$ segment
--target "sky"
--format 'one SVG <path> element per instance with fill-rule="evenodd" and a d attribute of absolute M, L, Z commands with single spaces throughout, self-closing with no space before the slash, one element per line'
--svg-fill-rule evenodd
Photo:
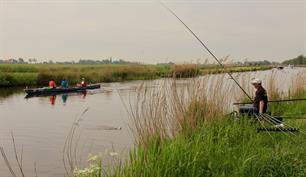
<path fill-rule="evenodd" d="M 208 58 L 211 63 L 212 58 L 178 20 L 163 7 L 158 1 L 150 0 L 0 0 L 0 59 L 19 58 L 36 58 L 40 61 L 69 61 L 83 59 L 94 59 L 119 58 L 131 61 L 138 61 L 144 63 L 173 62 L 178 63 L 203 62 Z M 199 37 L 211 50 L 217 57 L 222 58 L 228 56 L 232 61 L 259 60 L 281 61 L 295 57 L 301 54 L 306 55 L 306 0 L 163 0 L 164 3 L 174 11 Z"/>

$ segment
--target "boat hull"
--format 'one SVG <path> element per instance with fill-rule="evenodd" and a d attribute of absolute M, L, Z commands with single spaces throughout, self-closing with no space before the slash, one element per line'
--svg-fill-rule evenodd
<path fill-rule="evenodd" d="M 61 88 L 52 88 L 54 89 L 48 88 L 43 88 L 31 89 L 27 89 L 23 90 L 27 93 L 27 95 L 26 97 L 39 96 L 46 96 L 60 94 L 65 93 L 82 92 L 87 90 L 98 89 L 101 87 L 100 84 L 92 84 L 94 85 L 89 85 L 85 87 L 79 87 Z"/>

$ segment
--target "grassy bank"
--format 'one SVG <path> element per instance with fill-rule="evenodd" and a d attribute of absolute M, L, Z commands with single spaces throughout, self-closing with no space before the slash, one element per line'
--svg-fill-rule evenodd
<path fill-rule="evenodd" d="M 274 139 L 271 139 L 268 134 L 260 134 L 256 133 L 254 126 L 247 121 L 233 122 L 228 120 L 226 121 L 213 121 L 194 130 L 190 136 L 181 134 L 173 139 L 162 141 L 157 137 L 150 140 L 150 145 L 148 148 L 140 147 L 132 152 L 130 160 L 124 168 L 117 171 L 114 176 L 157 176 L 171 176 L 175 177 L 182 176 L 187 176 L 192 177 L 199 176 L 255 176 L 304 176 L 306 172 L 305 159 L 306 153 L 304 148 L 306 147 L 305 136 L 301 135 L 296 136 L 293 140 L 281 133 L 273 133 Z M 306 123 L 299 127 L 306 129 Z"/>
<path fill-rule="evenodd" d="M 246 119 L 235 122 L 228 119 L 223 121 L 219 119 L 203 125 L 193 130 L 192 133 L 185 134 L 181 133 L 173 139 L 166 139 L 162 140 L 159 136 L 152 136 L 149 141 L 149 146 L 140 146 L 131 151 L 130 157 L 123 168 L 116 169 L 112 174 L 117 177 L 135 177 L 133 176 L 149 177 L 153 176 L 158 177 L 166 176 L 168 177 L 225 176 L 245 177 L 272 176 L 294 176 L 303 177 L 306 173 L 306 166 L 305 161 L 306 153 L 305 149 L 306 145 L 305 139 L 305 135 L 300 133 L 295 136 L 287 136 L 282 133 L 271 133 L 272 139 L 268 133 L 257 133 L 255 126 L 261 126 L 252 124 Z M 93 177 L 108 176 L 101 173 L 101 166 L 97 165 L 101 160 L 96 159 L 90 162 L 90 168 L 77 171 L 75 174 L 79 177 Z M 306 121 L 300 121 L 298 126 L 304 131 L 306 128 Z M 291 125 L 298 125 L 291 121 Z"/>
<path fill-rule="evenodd" d="M 148 90 L 143 94 L 138 93 L 135 110 L 131 111 L 131 118 L 138 146 L 131 150 L 130 155 L 124 163 L 119 163 L 111 168 L 106 168 L 102 157 L 91 158 L 87 169 L 75 170 L 74 175 L 78 177 L 98 177 L 105 176 L 128 177 L 160 177 L 165 176 L 169 177 L 232 176 L 238 177 L 247 176 L 294 176 L 303 177 L 306 173 L 305 152 L 306 143 L 305 138 L 306 120 L 285 120 L 286 124 L 300 128 L 300 133 L 272 132 L 265 132 L 257 133 L 256 128 L 272 126 L 262 121 L 254 121 L 248 117 L 235 120 L 225 114 L 221 106 L 225 106 L 224 99 L 228 93 L 220 93 L 214 90 L 207 94 L 205 89 L 198 87 L 196 82 L 190 83 L 191 87 L 187 89 L 190 97 L 185 97 L 184 92 L 178 90 L 175 82 L 168 87 L 163 85 L 163 90 L 152 91 Z M 306 108 L 306 102 L 291 102 L 270 105 L 269 109 L 274 114 L 295 114 L 302 115 Z M 300 98 L 305 96 L 305 77 L 301 76 L 289 96 L 293 98 Z M 273 95 L 274 99 L 281 98 L 280 93 L 271 93 L 278 90 L 270 90 L 269 95 Z M 211 101 L 209 95 L 214 95 Z"/>
<path fill-rule="evenodd" d="M 187 64 L 183 65 L 106 65 L 83 65 L 77 64 L 73 65 L 47 64 L 10 64 L 0 64 L 0 87 L 25 86 L 45 86 L 52 77 L 58 83 L 64 78 L 68 79 L 70 84 L 73 85 L 79 82 L 82 77 L 86 78 L 88 82 L 94 83 L 105 82 L 113 82 L 131 80 L 147 80 L 165 77 L 173 77 L 173 76 L 182 78 L 198 76 L 198 75 L 222 73 L 226 71 L 233 72 L 241 72 L 261 70 L 271 69 L 272 67 L 268 66 L 256 67 L 237 67 L 233 66 L 229 67 L 224 70 L 214 66 L 207 67 L 207 66 Z"/>

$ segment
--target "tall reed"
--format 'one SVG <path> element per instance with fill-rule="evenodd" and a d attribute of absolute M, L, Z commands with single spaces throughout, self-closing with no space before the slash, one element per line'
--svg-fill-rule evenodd
<path fill-rule="evenodd" d="M 210 120 L 215 119 L 222 118 L 224 114 L 228 111 L 226 104 L 230 104 L 229 97 L 230 93 L 234 89 L 234 85 L 224 82 L 225 76 L 218 77 L 210 76 L 205 76 L 207 77 L 195 78 L 186 80 L 168 79 L 157 81 L 153 83 L 154 87 L 143 84 L 136 90 L 136 98 L 131 100 L 126 106 L 132 121 L 131 124 L 131 129 L 136 137 L 138 144 L 149 145 L 148 139 L 149 140 L 151 136 L 158 136 L 161 140 L 171 138 L 179 133 L 186 132 L 195 128 Z"/>

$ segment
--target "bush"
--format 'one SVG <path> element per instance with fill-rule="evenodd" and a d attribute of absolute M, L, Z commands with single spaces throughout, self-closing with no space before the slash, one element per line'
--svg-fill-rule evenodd
<path fill-rule="evenodd" d="M 199 68 L 197 68 L 197 66 L 193 64 L 185 64 L 183 65 L 172 65 L 171 68 L 171 72 L 173 77 L 180 78 L 187 78 L 194 77 L 199 75 Z"/>

